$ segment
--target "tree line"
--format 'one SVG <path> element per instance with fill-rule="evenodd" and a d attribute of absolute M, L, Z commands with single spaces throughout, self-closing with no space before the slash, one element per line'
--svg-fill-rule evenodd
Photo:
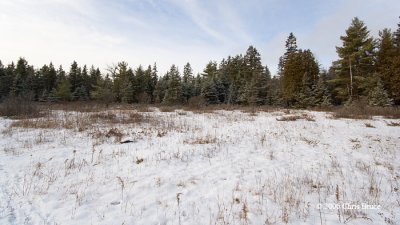
<path fill-rule="evenodd" d="M 74 61 L 67 72 L 60 66 L 56 69 L 52 63 L 36 69 L 23 58 L 6 66 L 0 62 L 0 101 L 12 97 L 21 97 L 36 101 L 86 101 L 93 100 L 109 103 L 113 102 L 153 104 L 157 103 L 173 105 L 178 104 L 229 104 L 252 105 L 271 105 L 302 108 L 322 106 L 350 104 L 361 99 L 366 99 L 368 104 L 372 106 L 400 105 L 400 22 L 397 26 L 397 30 L 393 32 L 389 29 L 380 30 L 378 39 L 371 37 L 366 25 L 356 17 L 352 21 L 344 36 L 341 36 L 342 46 L 336 47 L 338 58 L 327 71 L 322 69 L 311 50 L 298 49 L 295 35 L 291 32 L 286 41 L 286 52 L 280 57 L 277 74 L 272 77 L 267 65 L 262 65 L 260 53 L 251 45 L 244 55 L 229 56 L 219 62 L 211 61 L 207 64 L 202 73 L 194 74 L 190 63 L 185 64 L 181 73 L 176 65 L 172 65 L 167 73 L 159 76 L 156 63 L 147 67 L 139 66 L 132 69 L 125 61 L 108 67 L 106 74 L 102 74 L 99 68 L 80 66 Z"/>

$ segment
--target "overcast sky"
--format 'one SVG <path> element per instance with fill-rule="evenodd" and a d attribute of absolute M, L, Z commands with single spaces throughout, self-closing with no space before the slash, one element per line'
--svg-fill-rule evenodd
<path fill-rule="evenodd" d="M 190 62 L 196 72 L 201 72 L 209 60 L 219 61 L 229 55 L 244 53 L 249 45 L 254 45 L 261 54 L 263 62 L 275 74 L 279 56 L 283 55 L 285 39 L 291 31 L 296 35 L 299 48 L 310 48 L 322 66 L 326 68 L 337 58 L 335 47 L 341 45 L 339 37 L 344 34 L 353 17 L 357 16 L 366 23 L 373 36 L 377 37 L 378 31 L 386 27 L 395 30 L 399 21 L 400 0 L 232 0 L 18 0 L 0 0 L 0 58 L 4 65 L 17 60 L 21 56 L 26 58 L 31 65 L 40 66 L 51 61 L 56 65 L 62 64 L 67 71 L 73 59 L 81 65 L 85 64 L 98 66 L 103 70 L 109 65 L 122 61 L 128 62 L 130 66 L 136 67 L 140 64 L 145 66 L 157 62 L 160 73 L 164 73 L 172 64 L 176 64 L 181 70 L 186 62 Z"/>

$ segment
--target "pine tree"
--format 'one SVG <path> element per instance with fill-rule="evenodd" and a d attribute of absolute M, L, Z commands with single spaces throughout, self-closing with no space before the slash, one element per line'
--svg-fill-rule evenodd
<path fill-rule="evenodd" d="M 205 78 L 202 89 L 201 94 L 206 101 L 207 104 L 216 104 L 220 103 L 219 100 L 218 91 L 213 77 L 211 77 L 206 79 Z"/>
<path fill-rule="evenodd" d="M 86 65 L 84 65 L 81 72 L 82 79 L 82 83 L 81 85 L 86 93 L 85 95 L 89 98 L 90 98 L 91 84 L 91 79 Z"/>
<path fill-rule="evenodd" d="M 92 98 L 96 100 L 97 101 L 102 102 L 108 106 L 111 102 L 115 100 L 115 97 L 113 91 L 112 93 L 112 89 L 113 85 L 111 80 L 107 74 L 105 78 L 106 79 L 99 78 L 91 93 Z"/>
<path fill-rule="evenodd" d="M 13 78 L 14 76 L 13 82 L 11 88 L 11 94 L 14 96 L 21 96 L 29 98 L 31 98 L 32 84 L 34 76 L 34 71 L 33 67 L 28 65 L 28 63 L 24 58 L 20 58 L 17 63 L 16 68 L 15 67 Z"/>
<path fill-rule="evenodd" d="M 65 79 L 61 81 L 60 82 L 57 86 L 56 91 L 56 96 L 60 99 L 64 101 L 68 101 L 71 100 L 71 85 L 69 81 L 70 80 Z"/>
<path fill-rule="evenodd" d="M 400 105 L 400 23 L 398 23 L 398 27 L 396 31 L 394 32 L 393 36 L 394 56 L 392 57 L 390 70 L 391 72 L 390 85 L 388 89 L 390 89 L 390 95 L 394 100 L 395 105 Z"/>
<path fill-rule="evenodd" d="M 155 103 L 155 99 L 154 92 L 155 92 L 158 80 L 158 75 L 157 66 L 155 62 L 152 68 L 151 75 L 151 84 L 150 86 L 152 91 L 151 94 L 151 103 Z"/>
<path fill-rule="evenodd" d="M 128 63 L 121 61 L 123 62 L 119 62 L 115 67 L 115 65 L 108 68 L 109 73 L 110 71 L 112 82 L 113 80 L 113 85 L 112 89 L 115 99 L 117 102 L 121 102 L 123 93 L 122 92 L 127 84 L 128 86 L 128 81 L 129 79 L 127 75 L 128 69 Z"/>
<path fill-rule="evenodd" d="M 102 75 L 99 68 L 96 68 L 92 65 L 89 71 L 89 83 L 88 90 L 91 97 L 91 93 L 95 88 L 98 82 L 98 80 L 100 80 Z"/>
<path fill-rule="evenodd" d="M 369 92 L 368 99 L 368 104 L 372 106 L 390 106 L 393 104 L 393 100 L 389 98 L 389 97 L 380 79 L 377 82 L 376 86 Z"/>
<path fill-rule="evenodd" d="M 9 65 L 5 68 L 1 61 L 0 62 L 0 102 L 10 94 L 11 87 L 13 82 L 14 66 L 14 64 L 13 63 Z"/>
<path fill-rule="evenodd" d="M 296 38 L 292 32 L 291 32 L 287 38 L 285 46 L 286 50 L 284 54 L 284 55 L 279 58 L 278 69 L 278 74 L 281 75 L 282 75 L 286 62 L 290 54 L 295 53 L 298 51 L 297 46 L 297 42 Z"/>
<path fill-rule="evenodd" d="M 172 65 L 169 72 L 169 81 L 168 79 L 167 87 L 163 101 L 164 104 L 172 105 L 181 103 L 182 90 L 181 81 L 178 69 L 175 65 Z"/>
<path fill-rule="evenodd" d="M 384 30 L 379 32 L 380 37 L 378 41 L 379 43 L 377 55 L 376 60 L 376 68 L 377 72 L 382 76 L 380 77 L 385 88 L 387 88 L 390 93 L 391 89 L 390 87 L 391 85 L 391 78 L 392 74 L 391 67 L 392 61 L 395 54 L 394 45 L 394 43 L 391 31 L 388 29 L 384 29 Z"/>
<path fill-rule="evenodd" d="M 336 63 L 337 72 L 337 76 L 334 81 L 337 85 L 336 89 L 336 93 L 338 93 L 338 98 L 342 100 L 358 98 L 358 96 L 363 95 L 365 91 L 362 87 L 363 86 L 363 82 L 373 71 L 373 56 L 374 44 L 373 39 L 369 36 L 369 32 L 364 23 L 356 17 L 355 17 L 349 27 L 346 31 L 346 35 L 340 37 L 343 43 L 342 47 L 335 47 L 340 58 Z"/>
<path fill-rule="evenodd" d="M 78 65 L 76 61 L 74 61 L 71 65 L 68 77 L 71 87 L 71 93 L 74 93 L 78 87 L 80 87 L 82 84 L 82 78 L 81 69 Z"/>
<path fill-rule="evenodd" d="M 310 96 L 311 90 L 316 83 L 318 78 L 319 70 L 319 66 L 310 50 L 304 50 L 306 51 L 299 50 L 298 52 L 292 53 L 288 55 L 282 75 L 282 84 L 283 98 L 286 102 L 287 105 L 292 106 L 296 104 L 296 101 L 299 101 L 298 95 L 300 95 L 301 99 L 312 97 Z"/>
<path fill-rule="evenodd" d="M 199 96 L 201 95 L 202 81 L 203 81 L 201 76 L 199 75 L 201 74 L 197 74 L 197 75 L 194 82 L 194 89 L 193 96 Z"/>
<path fill-rule="evenodd" d="M 193 71 L 189 62 L 184 66 L 183 72 L 182 83 L 182 95 L 184 103 L 187 103 L 190 98 L 194 96 L 194 82 Z"/>

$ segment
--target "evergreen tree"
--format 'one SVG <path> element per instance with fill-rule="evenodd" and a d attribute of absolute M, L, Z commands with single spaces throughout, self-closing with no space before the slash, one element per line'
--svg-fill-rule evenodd
<path fill-rule="evenodd" d="M 376 60 L 376 68 L 377 72 L 381 75 L 381 79 L 384 86 L 390 93 L 391 79 L 392 74 L 391 67 L 392 61 L 395 54 L 394 45 L 394 43 L 391 31 L 388 29 L 384 29 L 384 30 L 379 32 L 380 37 L 378 41 L 379 43 L 377 55 Z"/>
<path fill-rule="evenodd" d="M 184 103 L 187 103 L 189 99 L 193 96 L 194 96 L 194 82 L 193 71 L 189 62 L 184 66 L 183 72 L 182 83 L 182 95 Z"/>
<path fill-rule="evenodd" d="M 208 77 L 210 78 L 205 79 L 202 89 L 201 94 L 206 101 L 207 104 L 216 104 L 220 103 L 219 100 L 218 91 L 213 77 Z"/>
<path fill-rule="evenodd" d="M 393 100 L 389 98 L 389 97 L 382 83 L 379 78 L 379 80 L 377 82 L 375 87 L 369 92 L 368 99 L 368 104 L 372 106 L 390 106 L 393 104 Z"/>
<path fill-rule="evenodd" d="M 13 79 L 14 71 L 15 68 L 13 63 L 7 66 L 7 68 L 6 69 L 0 60 L 0 101 L 8 96 L 11 90 L 11 87 L 13 83 Z"/>
<path fill-rule="evenodd" d="M 71 100 L 71 85 L 69 81 L 70 80 L 65 79 L 61 81 L 60 82 L 57 86 L 56 91 L 56 96 L 60 99 L 64 101 L 68 101 Z"/>
<path fill-rule="evenodd" d="M 89 71 L 89 81 L 88 90 L 92 98 L 91 93 L 95 88 L 98 83 L 98 82 L 101 78 L 101 76 L 102 76 L 99 68 L 96 68 L 92 65 Z"/>
<path fill-rule="evenodd" d="M 115 99 L 114 94 L 112 91 L 113 86 L 112 81 L 109 77 L 109 75 L 106 75 L 105 79 L 103 79 L 100 77 L 97 81 L 96 85 L 95 85 L 93 90 L 91 93 L 92 98 L 96 100 L 97 101 L 105 103 L 107 107 L 114 99 Z"/>
<path fill-rule="evenodd" d="M 83 90 L 87 93 L 85 94 L 89 99 L 90 95 L 90 92 L 92 87 L 91 86 L 91 79 L 86 65 L 84 65 L 82 69 L 82 73 L 81 71 L 82 77 L 82 82 L 81 86 L 83 86 Z"/>
<path fill-rule="evenodd" d="M 68 78 L 71 86 L 71 93 L 74 93 L 78 87 L 79 88 L 81 86 L 83 81 L 82 80 L 81 68 L 79 67 L 76 61 L 74 61 L 71 65 Z"/>
<path fill-rule="evenodd" d="M 285 44 L 286 51 L 285 51 L 284 55 L 279 58 L 278 70 L 278 74 L 281 75 L 285 66 L 287 60 L 290 54 L 295 53 L 298 51 L 297 46 L 297 40 L 293 33 L 291 32 L 288 37 Z"/>
<path fill-rule="evenodd" d="M 24 58 L 20 58 L 17 63 L 16 67 L 14 71 L 14 77 L 13 82 L 11 88 L 11 92 L 13 96 L 22 96 L 27 97 L 31 95 L 33 79 L 34 77 L 34 71 L 33 67 L 28 65 L 28 63 Z"/>
<path fill-rule="evenodd" d="M 126 90 L 126 87 L 129 83 L 129 79 L 127 75 L 128 69 L 128 65 L 126 62 L 122 61 L 123 62 L 119 62 L 116 66 L 109 67 L 108 70 L 111 74 L 112 79 L 113 83 L 113 87 L 112 90 L 114 94 L 114 96 L 117 102 L 121 102 L 123 93 L 122 94 L 122 90 Z"/>
<path fill-rule="evenodd" d="M 197 73 L 197 75 L 194 82 L 194 89 L 193 96 L 200 96 L 201 94 L 202 82 L 202 78 L 199 73 L 198 75 Z"/>
<path fill-rule="evenodd" d="M 311 97 L 311 90 L 316 83 L 318 78 L 319 70 L 319 66 L 310 50 L 306 50 L 304 51 L 300 50 L 297 52 L 289 54 L 287 59 L 285 65 L 282 76 L 282 84 L 283 98 L 286 102 L 287 105 L 292 106 L 296 104 L 296 101 L 299 101 L 298 95 L 300 95 L 300 99 L 307 98 Z"/>
<path fill-rule="evenodd" d="M 374 44 L 373 40 L 369 35 L 369 31 L 362 21 L 355 17 L 349 27 L 346 31 L 346 35 L 340 37 L 343 43 L 342 47 L 335 47 L 340 58 L 336 63 L 335 61 L 337 72 L 337 76 L 334 81 L 337 85 L 335 92 L 338 94 L 338 98 L 344 101 L 347 99 L 353 99 L 365 93 L 365 90 L 362 88 L 364 80 L 373 72 L 373 56 Z"/>
<path fill-rule="evenodd" d="M 388 87 L 390 95 L 393 99 L 396 105 L 400 105 L 400 23 L 398 23 L 398 27 L 396 31 L 394 32 L 393 37 L 394 54 L 391 61 L 391 65 L 390 69 L 391 73 L 390 80 L 390 84 Z"/>
<path fill-rule="evenodd" d="M 182 90 L 181 81 L 178 69 L 175 65 L 172 65 L 169 72 L 169 81 L 168 79 L 167 87 L 163 101 L 164 104 L 168 104 L 171 105 L 176 104 L 180 104 L 181 102 Z"/>
<path fill-rule="evenodd" d="M 155 99 L 154 92 L 155 92 L 158 80 L 158 75 L 157 66 L 155 62 L 152 68 L 151 75 L 151 81 L 150 85 L 151 93 L 150 92 L 151 98 L 151 103 L 155 103 Z"/>
<path fill-rule="evenodd" d="M 64 71 L 62 66 L 60 65 L 57 71 L 56 72 L 56 87 L 58 86 L 60 82 L 65 81 L 63 80 L 67 79 L 65 71 Z"/>

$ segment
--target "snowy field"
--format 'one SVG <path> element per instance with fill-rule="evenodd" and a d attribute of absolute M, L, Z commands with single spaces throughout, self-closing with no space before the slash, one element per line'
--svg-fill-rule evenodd
<path fill-rule="evenodd" d="M 368 120 L 334 119 L 329 113 L 305 111 L 248 112 L 234 111 L 213 111 L 200 113 L 185 111 L 162 112 L 154 108 L 145 113 L 132 110 L 118 110 L 98 112 L 82 112 L 50 111 L 42 118 L 18 121 L 0 118 L 0 224 L 114 224 L 173 225 L 244 224 L 400 224 L 400 121 L 378 117 Z M 120 141 L 133 141 L 122 145 Z"/>

